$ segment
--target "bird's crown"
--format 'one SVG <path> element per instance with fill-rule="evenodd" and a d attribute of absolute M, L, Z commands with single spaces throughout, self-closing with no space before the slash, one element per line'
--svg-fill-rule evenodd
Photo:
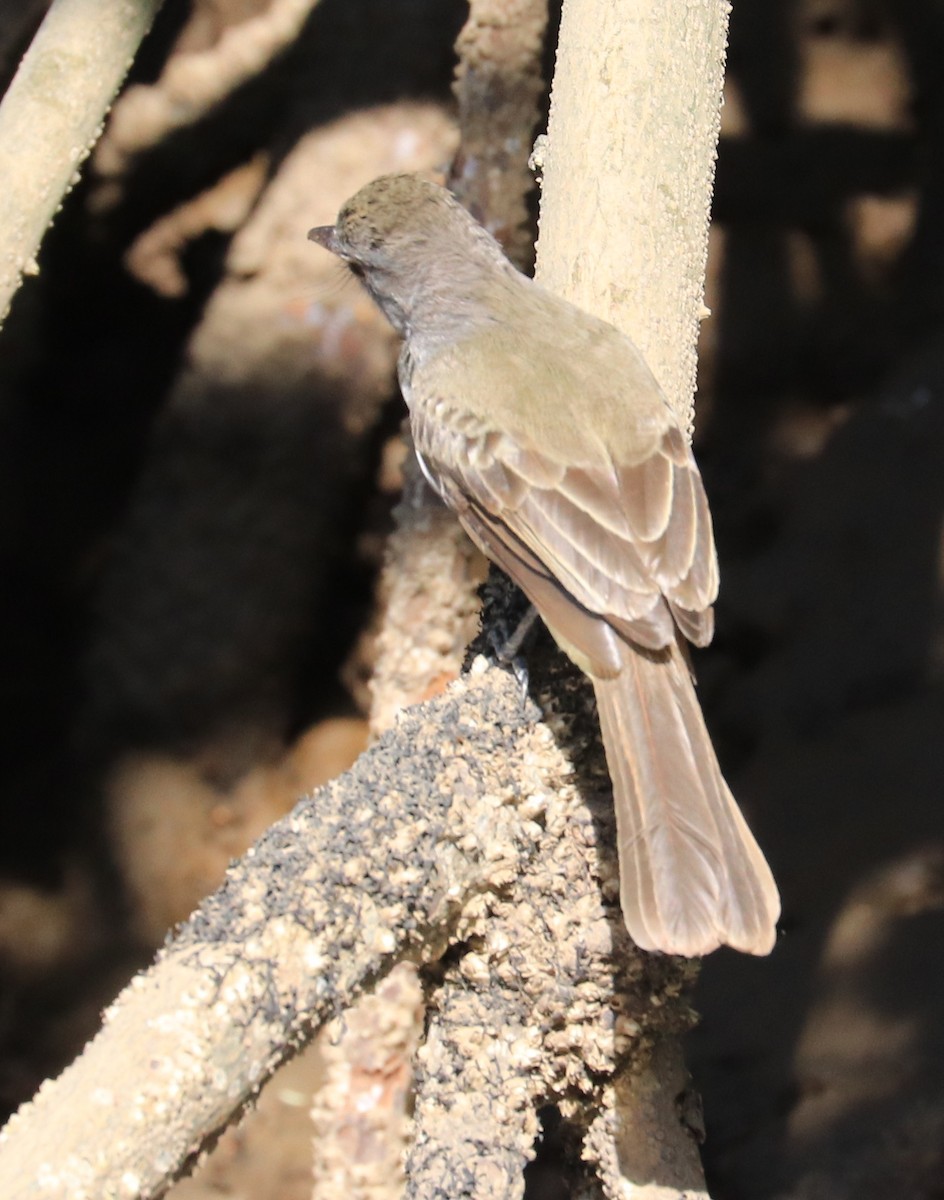
<path fill-rule="evenodd" d="M 471 221 L 450 193 L 443 188 L 416 175 L 394 174 L 380 177 L 367 184 L 345 203 L 338 215 L 336 229 L 340 247 L 356 259 L 369 262 L 374 252 L 402 241 L 422 241 L 431 238 L 444 224 Z"/>

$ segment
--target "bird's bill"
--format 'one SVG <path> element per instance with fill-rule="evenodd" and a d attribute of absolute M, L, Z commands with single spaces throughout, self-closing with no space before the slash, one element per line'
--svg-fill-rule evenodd
<path fill-rule="evenodd" d="M 308 233 L 308 239 L 320 245 L 331 252 L 337 254 L 341 253 L 335 226 L 313 227 Z"/>

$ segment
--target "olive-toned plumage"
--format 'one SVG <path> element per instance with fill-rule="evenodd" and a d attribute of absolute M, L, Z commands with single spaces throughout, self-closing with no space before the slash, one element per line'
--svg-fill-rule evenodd
<path fill-rule="evenodd" d="M 441 188 L 412 176 L 387 176 L 367 185 L 342 208 L 335 226 L 312 230 L 311 237 L 347 261 L 404 339 L 399 375 L 423 469 L 473 539 L 530 597 L 558 642 L 594 682 L 617 813 L 622 906 L 629 933 L 641 948 L 695 957 L 725 944 L 758 955 L 771 951 L 780 901 L 769 869 L 722 777 L 679 642 L 680 635 L 700 646 L 711 641 L 718 576 L 709 509 L 690 447 L 659 387 L 633 343 L 614 328 L 549 293 L 511 266 L 496 242 Z"/>

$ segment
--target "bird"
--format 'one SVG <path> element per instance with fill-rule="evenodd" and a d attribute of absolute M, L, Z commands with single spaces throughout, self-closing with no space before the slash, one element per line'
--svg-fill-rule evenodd
<path fill-rule="evenodd" d="M 512 265 L 493 236 L 467 212 L 449 190 L 418 175 L 392 174 L 366 184 L 341 207 L 334 225 L 315 227 L 308 237 L 340 258 L 359 279 L 402 339 L 398 374 L 421 470 L 477 546 L 522 589 L 559 645 L 592 681 L 615 803 L 621 910 L 631 938 L 641 950 L 698 958 L 724 945 L 759 956 L 773 949 L 781 903 L 773 875 L 722 774 L 695 690 L 686 647 L 711 641 L 719 576 L 710 510 L 687 435 L 635 343 L 615 327 L 548 291 Z"/>

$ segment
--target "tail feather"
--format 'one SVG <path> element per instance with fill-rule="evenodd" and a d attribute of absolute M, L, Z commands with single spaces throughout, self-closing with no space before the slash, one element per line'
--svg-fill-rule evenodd
<path fill-rule="evenodd" d="M 676 648 L 665 659 L 647 655 L 626 645 L 622 672 L 612 678 L 594 680 L 606 753 L 613 783 L 617 821 L 623 914 L 631 937 L 642 948 L 693 957 L 703 955 L 725 944 L 752 954 L 768 954 L 773 947 L 780 902 L 770 869 L 721 774 L 686 664 Z"/>

